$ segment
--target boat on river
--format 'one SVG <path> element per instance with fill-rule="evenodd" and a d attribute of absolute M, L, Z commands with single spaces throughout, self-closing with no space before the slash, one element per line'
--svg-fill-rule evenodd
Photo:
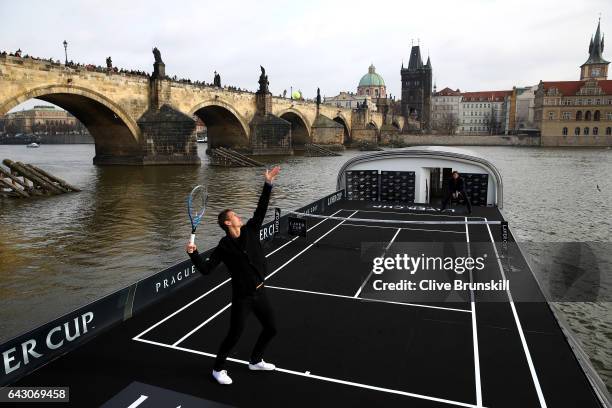
<path fill-rule="evenodd" d="M 0 386 L 70 386 L 70 406 L 134 407 L 138 406 L 267 407 L 361 406 L 394 407 L 610 407 L 609 393 L 555 307 L 546 298 L 503 213 L 503 183 L 501 173 L 485 158 L 461 149 L 425 146 L 372 152 L 349 159 L 337 173 L 336 191 L 288 213 L 269 211 L 275 217 L 261 227 L 260 236 L 265 249 L 269 272 L 264 285 L 276 314 L 278 332 L 265 357 L 278 366 L 274 372 L 254 373 L 247 368 L 251 347 L 260 327 L 252 320 L 226 366 L 235 384 L 221 387 L 209 376 L 215 353 L 228 328 L 232 286 L 223 266 L 204 278 L 187 259 L 0 345 L 5 364 Z M 445 181 L 454 170 L 462 174 L 473 209 L 468 214 L 460 201 L 439 212 Z M 450 258 L 451 267 L 407 271 L 394 262 L 407 254 L 424 261 Z M 480 259 L 483 267 L 462 268 L 459 259 Z M 383 272 L 376 270 L 377 258 L 392 260 Z"/>

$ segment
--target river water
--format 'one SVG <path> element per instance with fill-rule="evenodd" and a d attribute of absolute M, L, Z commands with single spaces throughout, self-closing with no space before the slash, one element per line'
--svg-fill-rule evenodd
<path fill-rule="evenodd" d="M 222 234 L 213 217 L 228 205 L 247 218 L 252 212 L 263 178 L 261 169 L 211 167 L 201 148 L 202 166 L 118 167 L 97 167 L 92 165 L 95 145 L 43 145 L 38 149 L 1 145 L 0 157 L 34 164 L 84 189 L 79 193 L 24 200 L 0 200 L 0 342 L 164 268 L 185 259 L 184 244 L 191 232 L 185 208 L 185 198 L 194 184 L 210 185 L 209 209 L 198 234 L 198 245 L 208 247 L 214 245 Z M 487 158 L 500 169 L 504 182 L 504 212 L 518 241 L 539 243 L 588 242 L 611 243 L 612 224 L 612 150 L 493 147 L 469 147 Z M 337 171 L 345 161 L 362 152 L 346 151 L 343 156 L 311 158 L 298 156 L 269 159 L 269 163 L 280 163 L 282 170 L 269 206 L 293 209 L 335 191 Z M 557 303 L 605 382 L 612 390 L 612 315 L 609 302 L 563 302 Z M 537 258 L 539 249 L 527 250 Z M 612 273 L 609 269 L 603 272 L 608 279 Z"/>

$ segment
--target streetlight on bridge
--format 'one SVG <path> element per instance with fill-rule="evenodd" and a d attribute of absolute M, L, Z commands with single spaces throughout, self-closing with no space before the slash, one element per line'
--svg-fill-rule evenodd
<path fill-rule="evenodd" d="M 66 67 L 68 65 L 67 52 L 67 48 L 68 44 L 66 40 L 65 41 L 64 39 L 63 44 L 65 51 L 65 63 Z"/>

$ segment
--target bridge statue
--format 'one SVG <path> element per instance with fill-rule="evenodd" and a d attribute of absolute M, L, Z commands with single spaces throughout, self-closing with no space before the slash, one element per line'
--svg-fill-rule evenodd
<path fill-rule="evenodd" d="M 112 69 L 112 60 L 110 56 L 106 58 L 106 63 L 107 69 Z"/>
<path fill-rule="evenodd" d="M 221 87 L 221 79 L 220 74 L 215 71 L 214 74 L 213 85 L 217 87 Z"/>
<path fill-rule="evenodd" d="M 153 70 L 152 79 L 162 79 L 166 77 L 165 72 L 165 65 L 163 61 L 162 62 L 161 54 L 158 48 L 154 47 L 152 51 L 155 59 L 153 66 Z"/>
<path fill-rule="evenodd" d="M 161 56 L 161 54 L 158 48 L 156 47 L 154 47 L 152 51 L 155 59 L 156 64 L 157 63 L 163 63 Z"/>
<path fill-rule="evenodd" d="M 265 74 L 265 70 L 263 66 L 260 66 L 261 72 L 261 74 L 258 82 L 259 82 L 260 87 L 259 88 L 258 93 L 262 94 L 266 94 L 269 93 L 269 83 L 267 75 Z"/>
<path fill-rule="evenodd" d="M 317 108 L 321 103 L 321 101 L 320 88 L 317 88 L 317 95 L 316 100 Z"/>

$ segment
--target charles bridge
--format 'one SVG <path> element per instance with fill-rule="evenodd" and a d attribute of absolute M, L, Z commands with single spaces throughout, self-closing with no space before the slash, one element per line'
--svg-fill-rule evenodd
<path fill-rule="evenodd" d="M 309 142 L 339 148 L 347 144 L 362 141 L 377 143 L 382 135 L 396 133 L 404 127 L 404 117 L 372 111 L 365 106 L 353 110 L 320 103 L 320 94 L 315 102 L 272 96 L 268 89 L 268 79 L 262 66 L 259 81 L 259 89 L 256 93 L 218 86 L 197 84 L 173 80 L 166 75 L 164 63 L 158 50 L 154 49 L 155 60 L 151 76 L 125 74 L 109 68 L 105 71 L 91 71 L 82 66 L 66 65 L 50 61 L 0 54 L 0 116 L 29 99 L 36 98 L 52 103 L 70 112 L 86 126 L 96 142 L 94 164 L 198 164 L 195 115 L 207 125 L 208 148 L 228 147 L 252 154 L 291 154 Z"/>

